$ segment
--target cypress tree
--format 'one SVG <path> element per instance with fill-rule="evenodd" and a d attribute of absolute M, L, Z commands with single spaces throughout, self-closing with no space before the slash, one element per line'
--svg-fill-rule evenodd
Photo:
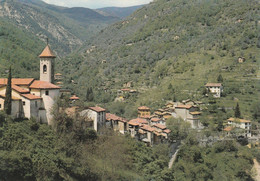
<path fill-rule="evenodd" d="M 9 71 L 8 80 L 6 89 L 5 98 L 4 105 L 4 109 L 6 113 L 6 114 L 11 115 L 12 103 L 12 94 L 11 81 L 12 77 L 11 72 L 11 68 L 10 66 Z"/>
<path fill-rule="evenodd" d="M 221 74 L 220 73 L 217 79 L 218 83 L 222 83 L 223 82 L 223 78 Z"/>
<path fill-rule="evenodd" d="M 235 109 L 234 117 L 235 115 L 236 118 L 240 118 L 241 116 L 239 105 L 238 102 Z"/>

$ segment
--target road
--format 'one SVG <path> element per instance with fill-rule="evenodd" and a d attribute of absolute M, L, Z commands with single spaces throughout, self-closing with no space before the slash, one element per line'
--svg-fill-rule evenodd
<path fill-rule="evenodd" d="M 175 160 L 176 160 L 177 154 L 179 150 L 180 142 L 175 142 L 177 143 L 173 143 L 171 146 L 170 151 L 170 158 L 171 158 L 168 165 L 169 165 L 169 169 L 171 169 Z"/>

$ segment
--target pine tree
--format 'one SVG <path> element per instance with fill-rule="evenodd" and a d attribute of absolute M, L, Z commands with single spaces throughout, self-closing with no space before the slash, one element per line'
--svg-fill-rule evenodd
<path fill-rule="evenodd" d="M 238 102 L 235 109 L 234 117 L 235 115 L 236 118 L 240 118 L 241 116 L 239 105 Z"/>
<path fill-rule="evenodd" d="M 12 94 L 11 81 L 12 77 L 11 72 L 11 66 L 9 69 L 9 73 L 7 85 L 6 89 L 5 98 L 4 105 L 4 109 L 6 113 L 6 114 L 11 115 L 12 103 Z"/>

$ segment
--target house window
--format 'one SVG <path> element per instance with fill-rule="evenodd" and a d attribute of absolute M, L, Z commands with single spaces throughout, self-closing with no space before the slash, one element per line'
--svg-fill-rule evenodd
<path fill-rule="evenodd" d="M 35 101 L 35 107 L 39 106 L 37 105 L 37 101 Z"/>
<path fill-rule="evenodd" d="M 21 102 L 23 103 L 23 106 L 25 106 L 25 101 Z"/>
<path fill-rule="evenodd" d="M 47 73 L 47 66 L 45 64 L 43 67 L 43 73 Z"/>
<path fill-rule="evenodd" d="M 45 91 L 45 95 L 49 95 L 49 91 Z"/>

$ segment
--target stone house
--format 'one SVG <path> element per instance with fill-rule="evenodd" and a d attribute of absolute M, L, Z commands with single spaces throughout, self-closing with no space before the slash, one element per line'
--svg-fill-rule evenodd
<path fill-rule="evenodd" d="M 175 107 L 175 114 L 176 112 L 175 118 L 181 118 L 185 121 L 189 122 L 190 123 L 192 128 L 197 129 L 197 128 L 201 128 L 201 124 L 199 118 L 199 114 L 200 116 L 201 112 L 198 112 L 198 107 L 190 105 L 179 105 Z"/>
<path fill-rule="evenodd" d="M 149 123 L 146 119 L 138 118 L 134 119 L 133 119 L 128 122 L 128 130 L 131 136 L 131 137 L 136 138 L 138 138 L 138 131 L 141 125 L 145 124 L 148 125 Z"/>
<path fill-rule="evenodd" d="M 113 129 L 115 131 L 117 131 L 121 133 L 121 134 L 125 134 L 127 131 L 128 124 L 126 123 L 129 122 L 125 119 L 115 115 L 116 114 L 106 113 L 106 122 L 108 123 L 107 125 Z"/>
<path fill-rule="evenodd" d="M 152 126 L 156 124 L 159 124 L 166 125 L 165 120 L 162 118 L 154 117 L 150 119 L 150 125 Z"/>
<path fill-rule="evenodd" d="M 93 122 L 93 126 L 94 130 L 98 132 L 103 127 L 105 127 L 106 123 L 106 112 L 105 112 L 106 110 L 100 107 L 88 107 L 88 108 L 80 112 L 79 115 L 82 117 L 86 117 L 92 120 Z"/>
<path fill-rule="evenodd" d="M 140 137 L 139 135 L 139 140 L 144 142 L 147 143 L 148 146 L 152 146 L 154 143 L 154 136 L 153 131 L 155 131 L 155 128 L 152 127 L 148 125 L 144 124 L 145 125 L 141 125 L 139 131 L 138 130 Z"/>
<path fill-rule="evenodd" d="M 150 114 L 151 114 L 150 110 L 151 109 L 145 106 L 140 106 L 142 107 L 138 107 L 138 117 L 147 119 L 150 118 Z"/>

